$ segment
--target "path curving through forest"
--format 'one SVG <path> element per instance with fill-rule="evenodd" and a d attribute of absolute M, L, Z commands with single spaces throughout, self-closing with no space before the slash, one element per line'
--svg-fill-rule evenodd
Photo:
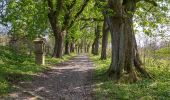
<path fill-rule="evenodd" d="M 93 98 L 93 85 L 92 76 L 94 68 L 92 63 L 87 56 L 83 55 L 78 55 L 80 56 L 77 56 L 68 61 L 61 63 L 57 65 L 50 70 L 46 72 L 41 74 L 34 78 L 32 82 L 28 83 L 23 83 L 19 85 L 22 87 L 22 92 L 18 92 L 10 94 L 6 99 L 9 100 L 9 99 L 16 100 L 92 100 Z"/>

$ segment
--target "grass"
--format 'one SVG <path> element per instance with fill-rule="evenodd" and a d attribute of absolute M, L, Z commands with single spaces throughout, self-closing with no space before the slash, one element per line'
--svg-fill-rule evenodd
<path fill-rule="evenodd" d="M 56 64 L 60 63 L 69 59 L 73 56 L 74 56 L 74 54 L 62 56 L 64 57 L 62 59 L 58 59 L 49 57 L 46 57 L 46 64 L 47 65 L 43 66 L 36 65 L 34 61 L 35 61 L 33 56 L 31 57 L 27 56 L 22 54 L 23 55 L 17 55 L 9 50 L 9 48 L 4 47 L 0 47 L 1 48 L 0 53 L 1 51 L 0 58 L 0 95 L 2 95 L 7 94 L 7 93 L 12 91 L 15 90 L 14 85 L 21 81 L 28 81 L 32 80 L 33 76 L 48 69 Z"/>
<path fill-rule="evenodd" d="M 163 60 L 159 61 L 159 60 L 153 62 L 148 64 L 147 62 L 146 66 L 148 67 L 146 67 L 153 76 L 154 74 L 154 79 L 151 80 L 147 79 L 142 80 L 132 84 L 128 83 L 115 83 L 104 74 L 107 70 L 109 66 L 110 62 L 110 59 L 106 60 L 103 61 L 99 60 L 99 56 L 91 56 L 91 59 L 95 62 L 96 68 L 95 72 L 96 86 L 95 93 L 96 91 L 96 96 L 97 100 L 169 100 L 170 96 L 170 62 L 168 61 Z M 153 59 L 149 59 L 147 60 L 151 60 Z M 159 65 L 157 64 L 158 62 L 159 64 Z"/>

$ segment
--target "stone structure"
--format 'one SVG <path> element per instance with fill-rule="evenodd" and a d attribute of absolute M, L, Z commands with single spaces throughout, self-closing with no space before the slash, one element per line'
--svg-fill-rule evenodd
<path fill-rule="evenodd" d="M 0 35 L 0 46 L 5 46 L 9 43 L 10 39 L 7 35 Z"/>
<path fill-rule="evenodd" d="M 45 65 L 45 46 L 46 40 L 43 38 L 36 38 L 34 41 L 35 46 L 34 44 L 35 48 L 35 57 L 36 55 L 35 59 L 35 63 L 39 65 Z"/>

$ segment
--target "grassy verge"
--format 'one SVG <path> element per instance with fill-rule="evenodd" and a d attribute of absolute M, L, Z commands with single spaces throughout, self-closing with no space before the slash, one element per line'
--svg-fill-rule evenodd
<path fill-rule="evenodd" d="M 102 73 L 105 73 L 106 72 L 108 68 L 110 63 L 110 59 L 106 60 L 103 61 L 99 60 L 99 56 L 91 56 L 91 58 L 94 62 L 96 66 L 95 75 L 96 83 L 96 90 L 95 88 L 96 96 L 97 100 L 169 100 L 170 96 L 170 65 L 169 61 L 160 61 L 152 62 L 152 66 L 151 64 L 146 64 L 147 67 L 146 67 L 149 72 L 154 75 L 155 79 L 151 80 L 145 79 L 136 83 L 131 84 L 127 83 L 116 83 L 116 84 L 105 75 Z M 159 62 L 161 62 L 161 64 L 155 64 Z"/>
<path fill-rule="evenodd" d="M 34 57 L 30 57 L 21 55 L 16 55 L 11 52 L 6 48 L 1 48 L 0 52 L 3 52 L 0 55 L 0 89 L 0 95 L 2 95 L 7 94 L 7 93 L 12 91 L 15 90 L 14 84 L 16 84 L 21 81 L 30 81 L 33 77 L 35 75 L 48 69 L 56 64 L 60 63 L 69 59 L 73 56 L 75 56 L 75 54 L 67 55 L 63 56 L 63 58 L 62 59 L 58 59 L 49 57 L 46 57 L 46 65 L 44 66 L 35 65 L 34 60 L 35 62 Z"/>

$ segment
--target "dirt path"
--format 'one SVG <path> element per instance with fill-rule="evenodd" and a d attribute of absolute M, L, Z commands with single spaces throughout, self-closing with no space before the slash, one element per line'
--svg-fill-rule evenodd
<path fill-rule="evenodd" d="M 82 55 L 75 57 L 68 61 L 57 65 L 49 71 L 40 75 L 34 79 L 31 83 L 22 83 L 21 86 L 22 88 L 22 92 L 18 93 L 14 93 L 10 94 L 7 100 L 91 100 L 93 99 L 92 92 L 92 73 L 94 68 L 92 63 L 87 56 Z"/>

